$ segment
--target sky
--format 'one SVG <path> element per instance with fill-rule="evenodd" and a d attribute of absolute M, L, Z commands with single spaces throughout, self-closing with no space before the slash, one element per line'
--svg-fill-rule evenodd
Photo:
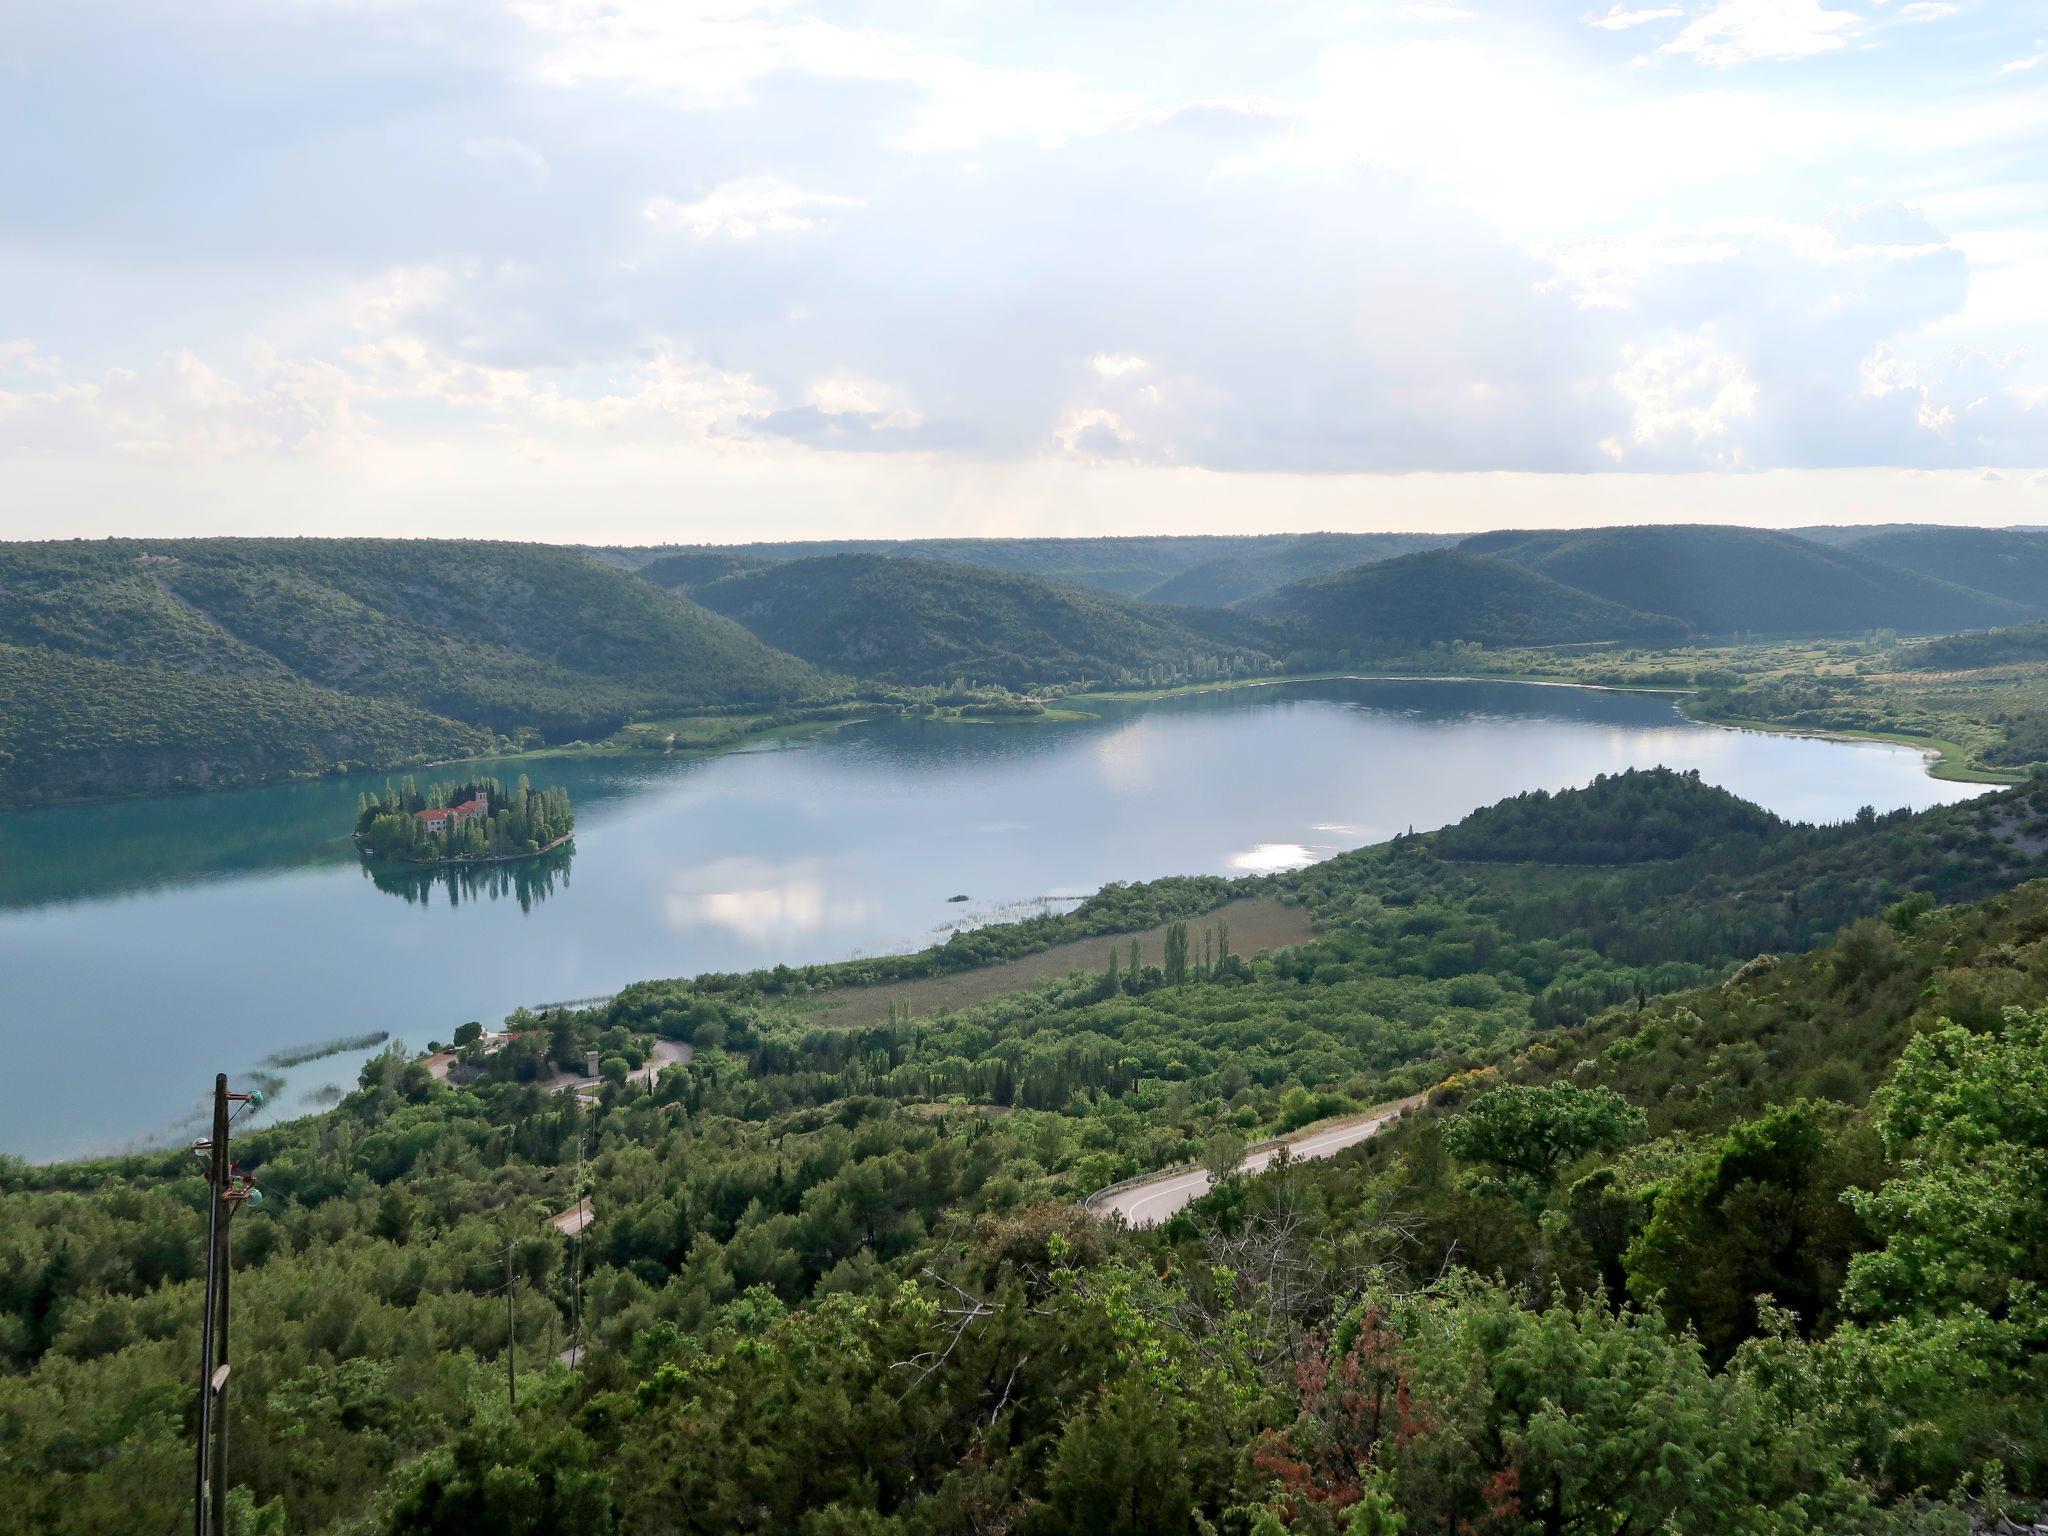
<path fill-rule="evenodd" d="M 834 536 L 1432 529 L 1654 521 L 2048 523 L 2048 4 L 2041 0 L 1380 0 L 1373 3 L 885 0 L 824 6 L 784 0 L 0 0 L 0 538 L 200 533 L 400 534 L 649 543 Z"/>

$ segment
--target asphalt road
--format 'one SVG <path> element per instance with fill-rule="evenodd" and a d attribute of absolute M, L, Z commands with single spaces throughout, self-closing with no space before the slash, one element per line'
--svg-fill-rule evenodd
<path fill-rule="evenodd" d="M 1121 1213 L 1130 1227 L 1149 1227 L 1161 1224 L 1209 1189 L 1211 1181 L 1206 1169 L 1167 1172 L 1113 1193 L 1090 1206 L 1100 1214 Z M 1380 1106 L 1363 1114 L 1321 1126 L 1311 1126 L 1285 1143 L 1294 1159 L 1324 1158 L 1371 1138 L 1383 1127 L 1420 1102 L 1420 1095 Z M 1241 1165 L 1242 1172 L 1261 1172 L 1271 1165 L 1279 1149 L 1270 1147 L 1248 1154 Z"/>

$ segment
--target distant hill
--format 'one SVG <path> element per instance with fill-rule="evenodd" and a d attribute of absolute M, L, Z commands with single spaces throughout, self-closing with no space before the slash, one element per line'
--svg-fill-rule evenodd
<path fill-rule="evenodd" d="M 1394 558 L 1454 543 L 1452 536 L 1421 534 L 1362 534 L 1322 533 L 1284 536 L 1220 555 L 1184 570 L 1143 593 L 1149 602 L 1224 607 L 1283 585 L 1360 564 Z"/>
<path fill-rule="evenodd" d="M 883 681 L 921 684 L 964 679 L 1022 689 L 1043 685 L 1157 679 L 1271 668 L 1273 628 L 1241 615 L 1182 613 L 1034 577 L 937 559 L 841 554 L 787 562 L 728 577 L 698 589 L 697 600 L 747 626 L 763 640 L 821 666 Z"/>
<path fill-rule="evenodd" d="M 1916 527 L 1878 530 L 1846 541 L 1847 550 L 1896 568 L 2011 600 L 2037 615 L 2048 614 L 2048 533 L 1967 527 Z"/>
<path fill-rule="evenodd" d="M 636 574 L 665 588 L 687 594 L 697 588 L 724 577 L 760 569 L 781 562 L 767 557 L 743 554 L 720 548 L 708 547 L 658 558 L 638 568 Z"/>
<path fill-rule="evenodd" d="M 1208 562 L 1286 549 L 1304 538 L 1332 537 L 1358 541 L 1361 552 L 1338 564 L 1364 559 L 1376 548 L 1400 554 L 1393 544 L 1408 540 L 1406 548 L 1448 541 L 1439 536 L 1406 534 L 1332 535 L 1268 534 L 1264 535 L 1172 535 L 1081 538 L 1030 538 L 860 539 L 726 545 L 680 545 L 649 547 L 593 547 L 587 552 L 624 569 L 638 570 L 665 585 L 688 590 L 716 560 L 731 560 L 750 567 L 835 554 L 859 553 L 945 560 L 1061 581 L 1127 596 L 1151 598 L 1164 582 Z M 671 557 L 690 557 L 705 563 L 671 568 L 657 575 L 653 567 Z M 1181 602 L 1198 600 L 1163 592 L 1155 601 Z"/>
<path fill-rule="evenodd" d="M 1496 532 L 1472 536 L 1457 547 L 1465 553 L 1498 557 L 1599 597 L 1682 619 L 1705 633 L 1826 634 L 1889 628 L 1911 633 L 1933 633 L 2013 622 L 2029 615 L 2019 604 L 1874 560 L 1851 547 L 1830 548 L 1788 533 L 1704 525 L 1667 525 L 1547 532 Z"/>
<path fill-rule="evenodd" d="M 1286 586 L 1242 604 L 1243 611 L 1300 624 L 1318 643 L 1345 648 L 1404 648 L 1462 640 L 1491 645 L 1547 645 L 1609 640 L 1670 643 L 1684 639 L 1687 628 L 1673 618 L 1647 613 L 1572 588 L 1510 562 L 1467 553 L 1461 549 L 1426 552 L 1352 568 Z"/>
<path fill-rule="evenodd" d="M 44 719 L 76 702 L 101 713 L 110 734 L 125 740 L 160 729 L 192 755 L 187 768 L 150 768 L 129 786 L 138 792 L 166 782 L 254 782 L 272 773 L 302 771 L 315 727 L 337 743 L 319 766 L 347 760 L 371 767 L 489 748 L 499 736 L 559 740 L 607 733 L 637 714 L 793 699 L 832 687 L 807 664 L 767 647 L 741 627 L 636 577 L 561 548 L 468 541 L 266 540 L 221 539 L 0 545 L 0 645 L 101 666 L 82 669 L 16 662 L 20 687 L 85 689 L 80 699 L 11 699 L 15 719 Z M 61 777 L 27 776 L 21 746 L 0 746 L 15 753 L 14 795 L 82 793 Z M 96 793 L 120 792 L 119 763 L 95 773 Z M 346 695 L 409 710 L 347 712 Z"/>

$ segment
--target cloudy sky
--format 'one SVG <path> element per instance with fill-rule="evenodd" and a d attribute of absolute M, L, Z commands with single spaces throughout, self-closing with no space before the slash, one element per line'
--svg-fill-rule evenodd
<path fill-rule="evenodd" d="M 1022 533 L 1468 526 L 1696 517 L 1778 524 L 1899 518 L 2048 523 L 2048 5 L 2035 0 L 1376 0 L 1358 5 L 1265 0 L 871 0 L 245 0 L 0 0 L 0 535 L 231 531 L 423 533 L 636 541 L 930 532 Z"/>

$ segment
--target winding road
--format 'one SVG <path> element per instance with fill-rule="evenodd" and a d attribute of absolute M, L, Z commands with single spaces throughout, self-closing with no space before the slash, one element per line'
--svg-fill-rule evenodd
<path fill-rule="evenodd" d="M 1119 1213 L 1131 1227 L 1149 1227 L 1161 1224 L 1211 1188 L 1210 1174 L 1200 1167 L 1168 1171 L 1089 1199 L 1088 1208 L 1100 1215 Z M 1255 1173 L 1268 1169 L 1283 1144 L 1293 1159 L 1321 1159 L 1367 1140 L 1423 1101 L 1421 1094 L 1375 1107 L 1361 1114 L 1311 1126 L 1278 1144 L 1264 1146 L 1247 1154 L 1239 1171 Z"/>

